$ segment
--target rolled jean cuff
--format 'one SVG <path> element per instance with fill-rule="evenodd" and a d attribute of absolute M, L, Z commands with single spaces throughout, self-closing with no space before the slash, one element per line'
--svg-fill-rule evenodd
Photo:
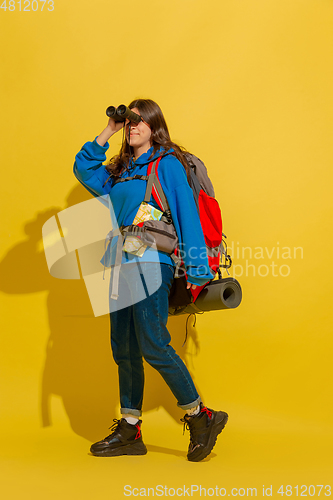
<path fill-rule="evenodd" d="M 194 408 L 199 405 L 199 404 L 201 401 L 201 397 L 199 396 L 196 400 L 186 405 L 181 405 L 178 403 L 177 402 L 177 406 L 184 410 L 188 410 Z"/>
<path fill-rule="evenodd" d="M 120 408 L 121 415 L 122 414 L 130 414 L 135 416 L 138 417 L 142 416 L 142 411 L 137 409 L 125 408 Z"/>

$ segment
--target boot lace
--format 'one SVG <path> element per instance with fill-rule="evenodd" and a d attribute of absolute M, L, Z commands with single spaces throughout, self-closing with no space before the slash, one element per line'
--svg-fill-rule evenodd
<path fill-rule="evenodd" d="M 115 432 L 117 432 L 119 426 L 121 421 L 121 419 L 113 419 L 113 423 L 114 422 L 109 428 L 112 432 L 108 436 L 103 439 L 106 440 L 107 440 L 112 437 Z"/>
<path fill-rule="evenodd" d="M 196 439 L 198 434 L 198 430 L 196 426 L 195 421 L 193 419 L 195 417 L 189 417 L 186 419 L 185 417 L 179 420 L 184 423 L 183 430 L 183 436 L 185 432 L 185 429 L 189 431 L 190 433 L 190 442 L 194 444 L 196 443 Z M 199 416 L 201 412 L 202 413 L 207 413 L 207 414 L 210 420 L 212 416 L 212 411 L 210 410 L 206 407 L 201 407 L 200 413 L 196 416 Z"/>
<path fill-rule="evenodd" d="M 190 446 L 193 450 L 197 445 L 197 435 L 198 435 L 196 427 L 194 425 L 193 421 L 182 418 L 181 421 L 184 422 L 183 431 L 183 436 L 185 432 L 185 429 L 190 431 Z"/>
<path fill-rule="evenodd" d="M 107 440 L 113 436 L 119 429 L 120 424 L 121 426 L 121 419 L 113 419 L 113 421 L 114 423 L 108 428 L 112 431 L 111 434 L 104 438 L 104 440 Z M 139 423 L 138 423 L 134 426 L 137 430 L 137 434 L 136 432 L 135 440 L 141 437 L 141 429 Z"/>
<path fill-rule="evenodd" d="M 136 427 L 138 431 L 135 437 L 135 439 L 137 439 L 141 437 L 141 429 L 139 424 L 136 424 L 135 427 Z"/>

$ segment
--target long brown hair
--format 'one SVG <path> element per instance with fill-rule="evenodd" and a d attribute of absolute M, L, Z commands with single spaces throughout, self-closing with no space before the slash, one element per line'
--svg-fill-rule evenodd
<path fill-rule="evenodd" d="M 128 106 L 130 109 L 137 108 L 144 121 L 150 126 L 152 134 L 151 133 L 151 138 L 153 149 L 152 153 L 149 159 L 151 159 L 162 146 L 166 153 L 169 149 L 174 149 L 174 154 L 184 167 L 189 179 L 190 170 L 185 158 L 184 155 L 187 151 L 182 147 L 172 142 L 164 116 L 160 108 L 157 103 L 150 99 L 135 99 Z M 110 163 L 105 168 L 111 174 L 118 177 L 123 168 L 127 169 L 129 165 L 131 157 L 133 156 L 133 151 L 127 140 L 126 133 L 119 154 L 110 159 Z"/>

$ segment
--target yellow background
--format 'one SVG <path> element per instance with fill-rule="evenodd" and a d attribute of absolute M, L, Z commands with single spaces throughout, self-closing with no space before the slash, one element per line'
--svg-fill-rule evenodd
<path fill-rule="evenodd" d="M 4 498 L 123 498 L 124 485 L 138 487 L 198 485 L 209 488 L 257 487 L 260 498 L 263 486 L 273 485 L 273 498 L 282 498 L 276 492 L 281 485 L 324 485 L 332 483 L 332 236 L 333 4 L 331 0 L 239 0 L 73 1 L 54 0 L 54 12 L 23 12 L 0 9 L 1 36 L 1 308 L 2 330 L 1 353 L 1 492 Z M 142 432 L 149 451 L 148 456 L 99 459 L 88 455 L 90 443 L 107 435 L 112 419 L 119 416 L 117 378 L 109 347 L 108 316 L 93 318 L 83 281 L 60 281 L 48 275 L 41 239 L 41 227 L 47 219 L 68 206 L 90 198 L 72 175 L 73 158 L 84 143 L 98 135 L 106 124 L 105 108 L 110 105 L 127 104 L 135 97 L 149 97 L 161 104 L 173 139 L 205 161 L 223 211 L 224 230 L 233 249 L 235 269 L 243 289 L 243 302 L 237 310 L 205 313 L 190 330 L 190 339 L 182 349 L 186 318 L 172 318 L 169 323 L 175 347 L 185 359 L 207 406 L 227 411 L 231 417 L 210 457 L 200 464 L 186 462 L 188 432 L 182 437 L 181 414 L 168 387 L 148 368 Z M 301 247 L 294 259 L 277 258 L 277 249 Z M 278 266 L 266 276 L 259 276 L 259 265 L 273 265 Z M 113 139 L 108 156 L 118 152 L 121 136 Z M 266 258 L 247 257 L 258 246 L 264 250 Z M 289 265 L 289 275 L 278 274 L 281 265 Z M 245 275 L 246 261 L 255 266 Z M 249 248 L 237 257 L 235 248 Z"/>

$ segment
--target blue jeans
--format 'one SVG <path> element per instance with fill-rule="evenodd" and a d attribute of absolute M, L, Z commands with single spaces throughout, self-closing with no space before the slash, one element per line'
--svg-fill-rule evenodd
<path fill-rule="evenodd" d="M 128 298 L 135 289 L 139 277 L 145 290 L 157 290 L 142 300 L 119 310 L 110 311 L 111 333 L 111 345 L 114 359 L 118 367 L 121 411 L 122 414 L 132 414 L 138 417 L 142 415 L 144 380 L 143 358 L 161 374 L 176 398 L 178 406 L 185 410 L 196 407 L 201 400 L 186 366 L 170 344 L 171 337 L 166 327 L 168 316 L 168 298 L 173 280 L 174 269 L 170 264 L 143 262 L 140 269 L 142 276 L 138 274 L 137 264 L 125 264 L 121 266 L 119 282 L 119 295 L 124 294 Z"/>

